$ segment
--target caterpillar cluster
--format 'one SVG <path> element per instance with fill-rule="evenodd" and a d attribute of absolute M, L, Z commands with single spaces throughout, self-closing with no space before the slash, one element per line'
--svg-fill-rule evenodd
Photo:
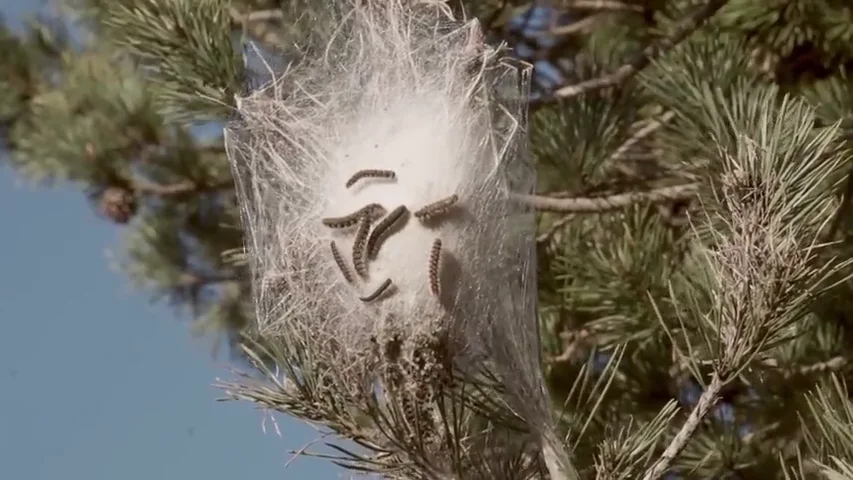
<path fill-rule="evenodd" d="M 353 268 L 360 277 L 368 278 L 368 260 L 376 258 L 383 242 L 393 228 L 409 211 L 405 205 L 399 205 L 388 213 L 385 207 L 377 203 L 370 203 L 345 216 L 323 218 L 321 223 L 330 228 L 343 229 L 358 225 L 353 242 L 352 255 Z M 435 239 L 429 252 L 428 281 L 430 292 L 437 297 L 440 292 L 440 268 L 442 249 L 442 240 Z M 430 220 L 447 212 L 458 203 L 459 197 L 456 193 L 427 205 L 414 212 L 414 216 L 422 221 Z M 396 179 L 396 172 L 389 170 L 365 169 L 357 172 L 348 179 L 345 185 L 348 189 L 361 179 L 370 177 L 389 179 Z M 347 283 L 354 284 L 354 277 L 346 261 L 334 241 L 330 241 L 330 248 L 333 259 Z M 393 280 L 388 277 L 372 292 L 358 298 L 365 303 L 377 300 L 392 288 Z M 376 226 L 371 229 L 372 222 L 384 216 Z"/>

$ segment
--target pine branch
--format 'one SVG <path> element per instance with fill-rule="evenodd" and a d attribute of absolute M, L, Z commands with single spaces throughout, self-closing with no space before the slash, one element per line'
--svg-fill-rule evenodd
<path fill-rule="evenodd" d="M 681 428 L 653 466 L 643 475 L 643 480 L 656 480 L 662 477 L 675 459 L 685 447 L 696 431 L 702 421 L 711 410 L 718 400 L 724 383 L 716 372 L 700 397 L 696 405 Z"/>
<path fill-rule="evenodd" d="M 649 65 L 654 60 L 681 42 L 694 32 L 720 9 L 726 4 L 728 0 L 709 0 L 706 4 L 698 8 L 676 24 L 673 34 L 646 47 L 636 59 L 620 67 L 612 73 L 603 76 L 560 88 L 550 96 L 541 98 L 531 104 L 531 108 L 561 98 L 570 98 L 600 89 L 616 86 L 628 80 Z"/>
<path fill-rule="evenodd" d="M 550 215 L 537 238 L 547 272 L 539 278 L 549 317 L 546 367 L 554 394 L 573 382 L 580 356 L 643 332 L 643 341 L 631 341 L 631 360 L 612 373 L 614 393 L 582 387 L 583 398 L 561 412 L 584 433 L 567 440 L 580 470 L 589 474 L 594 458 L 599 478 L 661 479 L 665 474 L 709 478 L 723 471 L 746 478 L 774 477 L 776 454 L 791 463 L 803 433 L 790 434 L 784 417 L 803 413 L 800 405 L 784 405 L 786 415 L 774 416 L 779 390 L 799 395 L 803 382 L 851 373 L 851 356 L 841 348 L 824 353 L 824 333 L 807 331 L 791 342 L 796 358 L 763 358 L 771 345 L 789 341 L 785 334 L 803 315 L 806 294 L 791 300 L 783 315 L 759 315 L 763 300 L 755 295 L 784 280 L 791 295 L 821 291 L 808 280 L 834 268 L 815 253 L 804 263 L 795 248 L 773 258 L 773 269 L 807 264 L 816 270 L 807 277 L 774 274 L 753 259 L 776 251 L 782 235 L 765 235 L 763 217 L 733 218 L 781 171 L 787 183 L 759 198 L 782 202 L 788 212 L 773 223 L 793 227 L 814 223 L 844 239 L 845 213 L 853 209 L 853 179 L 839 207 L 830 201 L 803 206 L 806 197 L 827 196 L 840 169 L 823 168 L 812 153 L 824 147 L 801 136 L 848 117 L 851 93 L 840 88 L 813 100 L 827 115 L 815 130 L 810 120 L 785 128 L 767 128 L 786 118 L 805 118 L 803 111 L 775 112 L 775 94 L 755 100 L 736 99 L 738 79 L 749 76 L 750 47 L 734 29 L 695 32 L 727 3 L 723 0 L 675 2 L 700 6 L 696 11 L 682 10 L 655 41 L 611 40 L 597 28 L 612 28 L 616 18 L 636 21 L 652 7 L 632 0 L 566 0 L 561 7 L 579 21 L 544 28 L 559 41 L 556 47 L 536 46 L 533 59 L 566 60 L 568 46 L 593 33 L 595 54 L 612 59 L 611 51 L 641 53 L 616 62 L 606 75 L 549 93 L 530 104 L 560 103 L 559 115 L 540 115 L 540 125 L 530 129 L 540 166 L 540 195 L 518 195 L 519 200 Z M 77 181 L 102 193 L 104 208 L 115 221 L 133 219 L 126 272 L 181 305 L 203 301 L 206 315 L 218 316 L 210 328 L 235 334 L 251 323 L 246 254 L 242 247 L 238 208 L 229 201 L 223 210 L 199 220 L 193 211 L 212 202 L 207 196 L 233 192 L 234 183 L 215 161 L 197 153 L 208 148 L 222 154 L 222 144 L 207 147 L 189 144 L 167 155 L 137 153 L 136 148 L 150 140 L 111 127 L 126 124 L 143 132 L 162 130 L 148 103 L 155 104 L 173 120 L 221 119 L 232 110 L 226 105 L 243 84 L 240 52 L 227 50 L 236 31 L 266 47 L 291 45 L 300 37 L 325 38 L 316 31 L 335 26 L 313 17 L 312 0 L 277 2 L 166 1 L 110 2 L 86 0 L 109 14 L 97 46 L 118 45 L 118 53 L 135 55 L 154 84 L 155 103 L 135 98 L 141 87 L 80 57 L 39 66 L 24 49 L 9 58 L 6 95 L 0 97 L 0 129 L 23 166 Z M 399 478 L 439 477 L 413 459 L 388 452 L 424 448 L 419 435 L 412 442 L 396 428 L 406 412 L 381 407 L 366 390 L 319 409 L 316 403 L 338 387 L 358 384 L 349 373 L 324 371 L 327 365 L 303 358 L 306 348 L 290 336 L 274 362 L 291 370 L 299 388 L 277 390 L 272 375 L 268 385 L 232 386 L 228 394 L 329 426 L 376 455 L 326 457 Z M 691 276 L 666 293 L 660 287 L 672 274 L 666 243 L 646 231 L 672 231 L 652 221 L 648 202 L 663 210 L 698 196 L 698 188 L 716 234 L 700 232 L 720 258 L 715 273 Z M 765 433 L 754 436 L 746 454 L 724 443 L 730 434 L 706 428 L 730 394 L 731 369 L 756 367 L 768 391 L 749 405 L 749 426 Z M 828 402 L 818 406 L 822 422 L 809 421 L 801 428 L 814 438 L 801 460 L 812 469 L 830 455 L 851 464 L 852 413 Z M 655 428 L 629 442 L 626 438 L 660 409 L 661 397 L 636 402 L 643 395 L 679 387 L 683 372 L 703 369 L 714 353 L 721 366 L 694 408 L 686 405 L 681 424 L 661 408 Z M 669 349 L 646 334 L 655 329 L 633 290 L 650 287 L 661 305 L 687 296 L 682 328 L 687 350 L 670 370 Z M 487 12 L 477 15 L 494 41 L 516 34 L 500 30 L 516 1 L 463 2 Z M 447 425 L 463 410 L 483 416 L 496 393 L 447 398 Z M 712 163 L 701 183 L 663 163 L 659 150 L 650 148 L 648 138 L 658 138 L 666 160 L 688 159 Z M 52 98 L 34 84 L 44 67 L 71 80 Z M 522 476 L 516 468 L 468 478 L 543 478 L 548 474 Z M 636 99 L 625 105 L 596 90 L 605 89 Z M 652 104 L 667 111 L 654 119 L 639 114 Z M 842 125 L 837 144 L 853 140 L 849 122 Z M 792 36 L 784 24 L 767 31 L 786 41 Z M 829 306 L 841 317 L 850 313 L 844 299 Z M 841 28 L 845 20 L 828 9 L 820 14 Z M 757 227 L 754 234 L 738 236 L 731 225 Z M 473 449 L 458 471 L 480 463 Z M 476 434 L 467 430 L 449 441 L 461 445 Z M 808 313 L 823 321 L 828 306 L 820 304 Z M 731 11 L 742 22 L 755 21 L 756 13 Z M 673 261 L 676 271 L 694 260 L 683 254 Z M 37 105 L 31 126 L 17 119 Z M 753 287 L 739 291 L 733 288 L 745 274 Z M 730 167 L 713 164 L 722 146 Z M 659 134 L 678 111 L 680 126 Z M 668 327 L 676 314 L 668 309 L 658 320 Z M 588 404 L 604 414 L 583 421 Z M 738 134 L 760 144 L 760 149 L 739 144 Z M 744 256 L 745 269 L 729 260 L 748 248 Z M 543 451 L 558 468 L 564 455 Z M 577 216 L 626 209 L 626 215 Z M 138 202 L 156 206 L 134 217 Z M 636 96 L 626 88 L 648 79 Z M 822 222 L 830 208 L 838 208 L 832 222 Z M 632 222 L 630 212 L 642 212 L 643 222 Z M 837 391 L 838 401 L 847 401 L 846 387 Z M 823 172 L 826 181 L 816 183 L 813 172 Z M 277 287 L 262 287 L 278 300 Z M 281 276 L 271 275 L 270 284 L 281 285 Z M 763 110 L 771 113 L 759 122 L 754 119 Z M 737 395 L 749 388 L 750 373 Z M 280 8 L 257 10 L 263 2 Z M 140 165 L 146 173 L 125 173 Z M 215 290 L 216 306 L 206 303 Z M 732 191 L 744 198 L 734 204 Z M 835 252 L 847 256 L 845 244 Z"/>
<path fill-rule="evenodd" d="M 637 203 L 647 202 L 660 203 L 693 198 L 699 189 L 697 184 L 680 185 L 663 187 L 642 192 L 629 192 L 603 197 L 588 197 L 556 198 L 545 196 L 515 194 L 516 199 L 542 212 L 581 213 L 601 213 L 621 209 Z"/>
<path fill-rule="evenodd" d="M 243 63 L 233 44 L 230 25 L 231 21 L 223 0 L 169 1 L 154 0 L 127 5 L 122 3 L 112 4 L 106 8 L 104 23 L 106 36 L 112 43 L 137 59 L 157 82 L 161 113 L 171 120 L 178 122 L 218 121 L 230 114 L 234 94 L 242 88 Z"/>

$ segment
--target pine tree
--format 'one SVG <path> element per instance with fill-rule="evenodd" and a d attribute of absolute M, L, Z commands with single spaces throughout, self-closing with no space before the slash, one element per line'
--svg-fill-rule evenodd
<path fill-rule="evenodd" d="M 517 57 L 534 65 L 529 137 L 538 175 L 537 194 L 522 199 L 538 211 L 537 255 L 543 368 L 565 443 L 581 478 L 825 478 L 853 480 L 853 404 L 849 384 L 853 342 L 850 211 L 853 122 L 853 6 L 846 0 L 564 0 L 547 5 L 521 0 L 468 0 L 450 4 L 457 17 L 478 18 L 489 44 L 507 43 Z M 282 364 L 282 350 L 253 328 L 254 309 L 238 201 L 220 127 L 233 116 L 234 100 L 265 69 L 242 59 L 253 55 L 285 62 L 313 52 L 313 38 L 326 38 L 336 27 L 322 1 L 302 0 L 66 0 L 32 22 L 23 36 L 0 29 L 0 123 L 11 166 L 24 178 L 41 183 L 74 182 L 91 199 L 95 213 L 125 228 L 119 266 L 140 288 L 192 314 L 195 328 L 227 337 L 230 347 L 271 376 L 270 364 Z M 305 381 L 291 397 L 268 387 L 225 385 L 232 396 L 323 424 L 368 449 L 383 450 L 360 434 L 373 419 L 348 415 L 348 406 L 324 404 L 308 371 L 300 373 Z M 355 463 L 393 478 L 432 478 L 410 447 Z M 548 478 L 536 468 L 522 474 L 520 467 L 505 478 Z"/>

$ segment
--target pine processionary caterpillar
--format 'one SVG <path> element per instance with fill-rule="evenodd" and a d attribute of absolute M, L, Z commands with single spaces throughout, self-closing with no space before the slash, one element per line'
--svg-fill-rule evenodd
<path fill-rule="evenodd" d="M 440 284 L 439 279 L 442 243 L 441 239 L 435 239 L 432 245 L 430 253 L 428 270 L 430 291 L 433 295 L 438 296 L 440 292 Z"/>
<path fill-rule="evenodd" d="M 364 178 L 377 178 L 394 179 L 396 176 L 395 172 L 390 170 L 367 169 L 356 172 L 346 183 L 346 187 L 349 188 L 355 184 L 355 183 Z"/>
<path fill-rule="evenodd" d="M 390 228 L 408 211 L 404 204 L 393 209 L 372 231 L 367 241 L 367 250 L 368 254 L 371 258 L 375 257 L 381 244 L 380 242 L 387 231 Z"/>
<path fill-rule="evenodd" d="M 358 229 L 355 236 L 352 251 L 353 264 L 358 275 L 365 278 L 367 274 L 367 267 L 365 259 L 366 253 L 366 249 L 365 247 L 370 229 L 371 220 L 369 215 L 363 214 Z"/>
<path fill-rule="evenodd" d="M 333 258 L 347 282 L 349 283 L 353 283 L 353 279 L 352 275 L 347 266 L 344 259 L 341 254 L 334 241 L 330 241 L 330 246 Z"/>
<path fill-rule="evenodd" d="M 365 302 L 369 302 L 374 300 L 381 296 L 392 284 L 392 279 L 388 278 L 372 293 L 364 297 L 359 297 L 361 301 Z"/>
<path fill-rule="evenodd" d="M 322 223 L 328 227 L 333 228 L 346 228 L 356 224 L 361 219 L 362 215 L 366 215 L 372 219 L 385 214 L 386 210 L 379 204 L 375 203 L 371 203 L 348 215 L 341 217 L 331 217 L 322 219 Z"/>
<path fill-rule="evenodd" d="M 450 196 L 425 206 L 422 208 L 414 212 L 415 217 L 422 220 L 427 220 L 433 217 L 444 213 L 450 209 L 454 205 L 458 202 L 459 198 L 457 194 L 454 194 Z"/>

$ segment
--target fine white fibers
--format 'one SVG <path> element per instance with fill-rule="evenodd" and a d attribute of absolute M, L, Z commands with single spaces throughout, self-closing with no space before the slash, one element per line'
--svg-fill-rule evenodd
<path fill-rule="evenodd" d="M 408 210 L 387 232 L 368 266 L 368 286 L 390 277 L 398 291 L 379 307 L 353 304 L 352 309 L 374 316 L 376 307 L 392 313 L 422 312 L 417 316 L 437 317 L 441 314 L 438 303 L 428 294 L 428 263 L 431 246 L 436 238 L 443 239 L 450 252 L 468 222 L 477 221 L 481 193 L 485 185 L 497 183 L 495 178 L 489 179 L 477 158 L 482 156 L 479 146 L 473 142 L 488 134 L 487 125 L 470 125 L 470 113 L 465 111 L 465 106 L 451 105 L 440 91 L 417 98 L 390 99 L 398 105 L 390 105 L 377 112 L 369 112 L 352 127 L 352 137 L 341 143 L 331 155 L 319 198 L 325 199 L 314 212 L 315 218 L 343 216 L 366 204 L 379 203 L 389 212 L 402 205 Z M 461 198 L 459 208 L 427 223 L 414 218 L 413 212 L 424 206 L 455 194 Z M 381 169 L 395 172 L 395 179 L 363 179 L 348 189 L 344 184 L 354 173 L 366 169 Z M 354 238 L 351 231 L 316 227 L 317 238 L 331 238 L 350 246 Z M 352 302 L 347 297 L 358 294 L 357 289 L 343 288 L 341 294 L 343 302 Z M 416 326 L 427 328 L 430 323 L 421 317 Z M 456 247 L 471 248 L 463 244 Z"/>
<path fill-rule="evenodd" d="M 263 286 L 269 277 L 282 278 L 289 286 L 283 294 L 259 288 L 260 304 L 274 311 L 257 311 L 260 331 L 280 331 L 280 322 L 323 318 L 324 333 L 364 344 L 382 331 L 390 315 L 403 322 L 406 334 L 429 333 L 447 322 L 447 313 L 456 310 L 462 298 L 482 290 L 480 276 L 497 269 L 506 275 L 509 261 L 520 261 L 503 231 L 510 207 L 507 173 L 515 159 L 505 154 L 507 143 L 515 143 L 522 133 L 510 112 L 490 105 L 482 86 L 486 79 L 479 66 L 493 53 L 470 47 L 477 33 L 476 23 L 451 28 L 427 8 L 416 14 L 413 7 L 392 0 L 353 7 L 321 60 L 306 59 L 279 76 L 275 83 L 238 100 L 239 119 L 227 128 L 228 146 L 245 199 L 243 203 L 252 247 L 261 252 L 255 272 Z M 352 252 L 358 221 L 346 228 L 329 228 L 322 219 L 346 216 L 373 202 L 382 206 L 386 214 L 403 205 L 407 211 L 382 237 L 375 257 L 367 260 L 367 276 L 354 286 L 347 283 L 328 246 L 333 240 L 342 252 Z M 430 295 L 428 266 L 431 245 L 440 238 L 451 263 L 444 281 L 460 283 L 440 299 Z M 454 194 L 460 199 L 450 210 L 427 220 L 413 218 L 412 212 Z M 380 302 L 359 301 L 390 277 L 394 291 Z M 394 171 L 394 178 L 363 178 L 347 187 L 352 176 L 365 169 Z M 506 123 L 506 138 L 495 128 Z M 504 81 L 502 68 L 492 83 Z M 371 222 L 374 228 L 382 222 L 381 217 Z M 453 272 L 469 278 L 463 283 Z M 470 311 L 472 298 L 463 306 Z"/>
<path fill-rule="evenodd" d="M 498 61 L 496 52 L 478 43 L 481 37 L 475 21 L 462 26 L 448 21 L 444 9 L 396 0 L 378 0 L 350 7 L 322 54 L 291 66 L 271 84 L 238 99 L 238 117 L 225 129 L 228 152 L 237 180 L 252 269 L 258 331 L 269 338 L 281 336 L 309 346 L 315 358 L 340 363 L 338 371 L 370 370 L 366 352 L 398 335 L 403 341 L 402 356 L 416 356 L 432 338 L 449 338 L 452 365 L 464 371 L 486 368 L 504 383 L 511 406 L 537 430 L 550 429 L 549 399 L 540 374 L 532 213 L 511 201 L 511 193 L 531 193 L 534 175 L 524 147 L 522 98 L 526 95 L 526 72 Z M 382 207 L 382 215 L 371 218 L 371 231 L 384 228 L 383 220 L 401 206 L 406 210 L 382 236 L 375 257 L 365 254 L 366 276 L 355 275 L 349 284 L 329 245 L 333 242 L 350 272 L 359 249 L 353 249 L 360 220 L 344 228 L 330 227 L 328 218 L 347 216 L 374 202 Z M 453 206 L 427 219 L 415 218 L 413 211 L 455 195 Z M 352 182 L 353 176 L 364 170 L 390 171 L 394 173 L 363 177 Z M 440 240 L 440 266 L 430 265 L 436 240 Z M 438 296 L 430 290 L 436 277 L 439 281 Z M 391 280 L 379 296 L 372 294 Z"/>

